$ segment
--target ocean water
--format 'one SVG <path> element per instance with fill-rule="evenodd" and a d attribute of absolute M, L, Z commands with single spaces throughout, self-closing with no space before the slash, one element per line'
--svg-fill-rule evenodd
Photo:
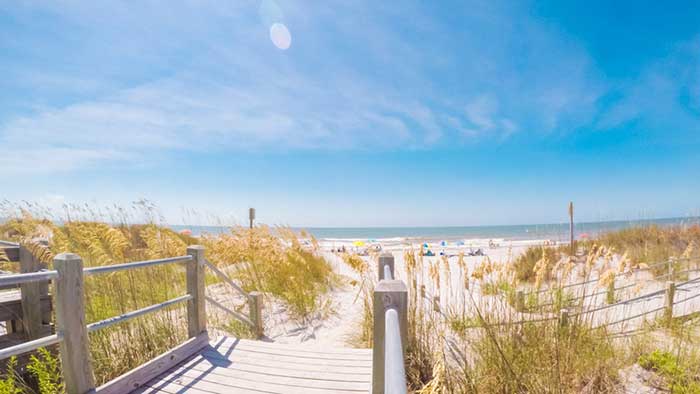
<path fill-rule="evenodd" d="M 319 240 L 437 240 L 492 239 L 517 240 L 546 239 L 560 241 L 567 241 L 569 237 L 569 223 L 564 223 L 551 224 L 472 226 L 434 227 L 317 227 L 303 228 Z M 575 224 L 575 234 L 577 239 L 585 237 L 593 237 L 605 232 L 618 230 L 629 227 L 655 225 L 663 226 L 700 224 L 700 217 L 687 217 L 683 218 L 671 218 L 624 221 L 584 222 Z M 173 225 L 172 228 L 178 231 L 188 229 L 195 235 L 206 233 L 216 234 L 229 231 L 228 227 L 214 226 L 179 226 Z M 298 231 L 302 229 L 292 228 Z"/>

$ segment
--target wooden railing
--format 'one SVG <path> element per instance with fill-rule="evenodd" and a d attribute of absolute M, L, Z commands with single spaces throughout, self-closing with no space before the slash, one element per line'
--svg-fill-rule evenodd
<path fill-rule="evenodd" d="M 189 246 L 185 256 L 96 267 L 84 268 L 82 259 L 77 254 L 63 253 L 55 257 L 53 263 L 55 270 L 0 276 L 0 286 L 33 284 L 53 280 L 56 317 L 56 334 L 43 337 L 0 350 L 0 359 L 6 358 L 58 343 L 65 386 L 67 394 L 82 394 L 90 392 L 105 394 L 127 393 L 175 365 L 208 344 L 206 305 L 207 300 L 228 311 L 235 317 L 249 324 L 257 334 L 262 335 L 262 297 L 260 293 L 246 293 L 217 268 L 205 260 L 203 246 Z M 89 355 L 89 333 L 159 310 L 183 302 L 187 303 L 188 340 L 165 354 L 97 388 Z M 86 276 L 174 263 L 186 263 L 186 294 L 163 302 L 86 325 L 85 308 L 84 277 Z M 205 267 L 210 268 L 227 283 L 248 297 L 250 308 L 249 317 L 231 311 L 205 295 Z"/>
<path fill-rule="evenodd" d="M 374 319 L 373 336 L 374 340 L 373 349 L 372 394 L 405 394 L 407 390 L 405 367 L 405 356 L 407 340 L 407 311 L 408 293 L 406 284 L 402 281 L 394 279 L 394 256 L 387 253 L 380 256 L 378 262 L 378 270 L 379 282 L 374 291 L 373 300 L 374 305 L 373 309 Z"/>

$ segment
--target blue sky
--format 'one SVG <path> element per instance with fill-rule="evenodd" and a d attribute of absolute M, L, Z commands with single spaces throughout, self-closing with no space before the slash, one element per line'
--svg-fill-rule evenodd
<path fill-rule="evenodd" d="M 143 197 L 156 202 L 169 222 L 244 221 L 248 205 L 257 207 L 261 221 L 306 226 L 459 225 L 540 223 L 565 221 L 568 200 L 575 200 L 579 220 L 632 219 L 699 214 L 700 202 L 700 2 L 617 1 L 471 1 L 417 2 L 243 0 L 239 1 L 49 2 L 0 2 L 0 177 L 5 180 L 0 199 L 37 201 L 49 206 L 86 201 L 96 204 L 125 204 Z M 274 45 L 269 30 L 274 23 L 285 25 L 292 43 L 286 51 Z"/>

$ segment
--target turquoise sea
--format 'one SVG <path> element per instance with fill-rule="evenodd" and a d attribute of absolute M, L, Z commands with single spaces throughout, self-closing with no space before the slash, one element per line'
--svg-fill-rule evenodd
<path fill-rule="evenodd" d="M 548 239 L 560 241 L 568 241 L 569 223 L 550 224 L 472 226 L 428 227 L 312 227 L 304 229 L 318 239 L 333 240 L 349 239 L 372 240 L 395 239 L 445 240 L 476 239 L 502 239 L 511 240 Z M 618 221 L 585 222 L 575 223 L 575 233 L 577 238 L 588 237 L 593 237 L 604 232 L 617 230 L 629 227 L 655 225 L 663 226 L 676 225 L 700 225 L 700 217 L 686 217 L 684 218 L 672 218 Z M 228 227 L 214 226 L 172 226 L 174 230 L 190 229 L 194 235 L 205 233 L 219 233 L 229 231 Z"/>

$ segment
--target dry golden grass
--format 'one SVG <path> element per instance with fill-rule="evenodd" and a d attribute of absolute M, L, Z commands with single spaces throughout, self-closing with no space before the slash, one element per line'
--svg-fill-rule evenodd
<path fill-rule="evenodd" d="M 563 329 L 557 319 L 521 324 L 522 317 L 556 316 L 561 308 L 584 308 L 583 302 L 561 286 L 568 281 L 586 281 L 595 276 L 600 278 L 600 286 L 604 289 L 616 274 L 645 267 L 622 253 L 615 258 L 616 266 L 612 265 L 615 254 L 613 246 L 598 246 L 591 242 L 585 247 L 586 254 L 575 260 L 562 250 L 538 247 L 529 250 L 529 254 L 512 264 L 497 262 L 486 258 L 469 273 L 462 257 L 457 259 L 457 271 L 439 259 L 424 261 L 422 255 L 410 251 L 404 255 L 406 281 L 409 289 L 409 333 L 407 371 L 411 389 L 423 394 L 449 393 L 617 393 L 622 388 L 618 371 L 635 363 L 639 357 L 662 345 L 654 341 L 656 337 L 644 331 L 630 338 L 622 338 L 604 328 L 594 327 L 592 318 L 574 319 Z M 676 336 L 682 344 L 675 349 L 688 350 L 696 360 L 700 352 L 697 339 L 689 339 L 688 332 L 698 332 L 698 323 L 680 324 L 681 334 Z M 539 289 L 545 285 L 551 289 L 532 299 L 526 299 L 526 315 L 514 311 L 512 297 L 516 289 Z M 451 298 L 442 302 L 440 311 L 435 309 L 431 297 L 437 293 Z M 463 289 L 450 288 L 456 283 L 464 283 Z M 533 307 L 544 303 L 550 305 L 545 309 Z M 682 375 L 685 380 L 690 372 Z"/>
<path fill-rule="evenodd" d="M 593 244 L 603 245 L 620 254 L 624 253 L 628 256 L 630 263 L 635 265 L 644 264 L 650 265 L 654 263 L 666 261 L 672 258 L 700 258 L 700 225 L 682 226 L 663 226 L 651 225 L 642 227 L 636 227 L 605 233 L 600 236 L 595 240 L 581 243 L 580 246 L 585 250 L 590 249 Z M 665 266 L 652 267 L 653 274 L 659 276 L 668 272 Z M 684 268 L 681 261 L 678 268 Z"/>

